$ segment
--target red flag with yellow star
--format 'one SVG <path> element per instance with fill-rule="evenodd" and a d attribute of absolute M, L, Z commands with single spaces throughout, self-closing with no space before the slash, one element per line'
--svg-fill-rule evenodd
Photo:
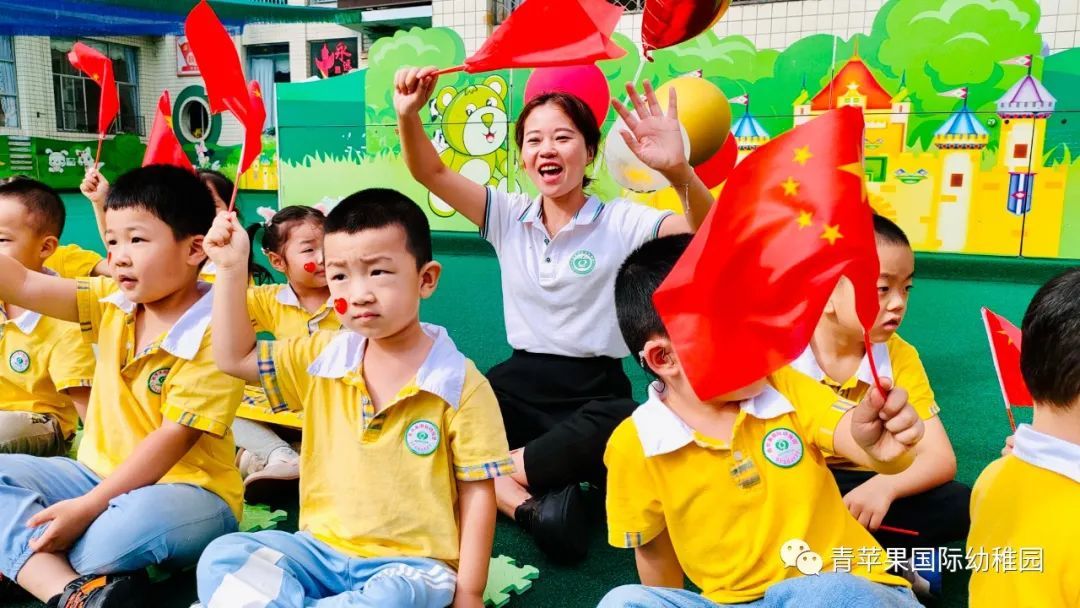
<path fill-rule="evenodd" d="M 100 87 L 100 95 L 98 125 L 98 132 L 103 138 L 120 109 L 119 94 L 114 75 L 112 61 L 101 52 L 81 42 L 76 42 L 68 54 L 68 58 L 71 65 L 88 76 L 95 83 Z"/>
<path fill-rule="evenodd" d="M 756 150 L 732 171 L 722 192 L 682 257 L 654 295 L 654 302 L 697 397 L 708 400 L 750 385 L 794 360 L 805 348 L 841 275 L 853 282 L 859 319 L 868 331 L 880 310 L 876 287 L 879 269 L 872 218 L 863 182 L 862 161 L 864 124 L 861 110 L 849 106 L 829 112 L 778 137 Z"/>
<path fill-rule="evenodd" d="M 239 167 L 239 173 L 245 172 L 262 151 L 262 133 L 265 125 L 266 115 L 265 105 L 260 86 L 257 81 L 251 81 L 248 86 L 249 101 L 248 112 L 243 121 L 245 132 L 245 141 L 242 149 L 243 153 Z"/>
<path fill-rule="evenodd" d="M 1005 318 L 984 307 L 981 310 L 991 351 L 991 355 L 998 378 L 1010 424 L 1015 432 L 1016 427 L 1015 420 L 1011 411 L 1011 406 L 1024 407 L 1033 407 L 1033 399 L 1022 375 L 1020 366 L 1021 344 L 1021 331 Z"/>
<path fill-rule="evenodd" d="M 142 166 L 153 164 L 165 164 L 179 167 L 194 172 L 195 170 L 189 158 L 182 148 L 174 132 L 172 118 L 172 108 L 169 93 L 166 89 L 159 98 L 157 110 L 147 144 Z"/>

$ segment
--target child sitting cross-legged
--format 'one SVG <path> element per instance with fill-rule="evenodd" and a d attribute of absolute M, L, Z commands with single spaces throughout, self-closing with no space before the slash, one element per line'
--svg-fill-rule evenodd
<path fill-rule="evenodd" d="M 903 607 L 919 606 L 905 580 L 887 573 L 884 551 L 845 507 L 824 457 L 839 454 L 880 472 L 897 473 L 911 463 L 913 447 L 922 436 L 923 425 L 901 388 L 884 395 L 875 388 L 857 406 L 838 397 L 829 389 L 787 367 L 735 392 L 705 401 L 696 398 L 651 298 L 689 243 L 690 236 L 672 236 L 646 243 L 627 258 L 615 279 L 615 299 L 619 324 L 628 346 L 658 380 L 650 389 L 650 398 L 613 432 L 605 457 L 608 473 L 607 512 L 610 544 L 634 549 L 641 583 L 612 589 L 599 605 L 604 608 L 627 606 L 710 607 L 726 604 L 803 608 L 845 606 Z M 701 589 L 701 595 L 683 589 L 684 574 Z M 877 553 L 877 564 L 864 556 Z M 737 343 L 716 348 L 738 348 Z"/>
<path fill-rule="evenodd" d="M 411 200 L 392 190 L 368 189 L 344 199 L 325 221 L 324 256 L 330 293 L 345 330 L 257 344 L 245 304 L 248 238 L 233 215 L 219 214 L 206 246 L 218 269 L 214 306 L 214 325 L 227 333 L 215 342 L 215 357 L 221 370 L 251 382 L 261 379 L 271 405 L 304 410 L 300 473 L 300 531 L 294 534 L 277 531 L 227 535 L 211 544 L 200 559 L 197 575 L 200 600 L 207 606 L 286 607 L 314 605 L 440 608 L 450 605 L 481 608 L 497 512 L 492 478 L 512 471 L 497 400 L 488 382 L 456 347 L 443 328 L 419 322 L 419 303 L 435 291 L 442 267 L 432 259 L 430 230 L 424 213 Z"/>
<path fill-rule="evenodd" d="M 0 255 L 0 300 L 55 318 L 79 323 L 84 340 L 98 344 L 99 353 L 77 460 L 0 454 L 0 573 L 55 608 L 91 608 L 141 605 L 145 600 L 146 566 L 182 567 L 193 564 L 211 539 L 236 529 L 242 503 L 242 483 L 233 462 L 234 446 L 229 430 L 244 384 L 216 370 L 210 353 L 211 286 L 196 279 L 205 258 L 201 243 L 214 218 L 213 201 L 193 173 L 175 167 L 152 165 L 124 174 L 110 192 L 103 212 L 112 278 L 65 279 L 31 271 L 7 255 Z"/>

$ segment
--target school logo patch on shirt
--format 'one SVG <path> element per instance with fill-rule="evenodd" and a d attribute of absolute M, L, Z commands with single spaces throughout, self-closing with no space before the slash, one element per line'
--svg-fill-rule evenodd
<path fill-rule="evenodd" d="M 802 441 L 798 434 L 787 428 L 778 428 L 768 432 L 763 440 L 762 447 L 765 457 L 772 463 L 783 468 L 791 468 L 800 462 L 803 456 L 804 448 Z"/>
<path fill-rule="evenodd" d="M 18 373 L 23 373 L 27 371 L 31 364 L 31 360 L 29 354 L 22 350 L 16 350 L 9 356 L 9 365 L 12 370 Z"/>
<path fill-rule="evenodd" d="M 165 380 L 172 368 L 161 368 L 151 373 L 147 382 L 148 388 L 154 395 L 160 395 L 162 391 Z"/>
<path fill-rule="evenodd" d="M 405 434 L 405 442 L 410 451 L 417 455 L 426 456 L 434 453 L 439 444 L 440 438 L 439 428 L 434 423 L 427 420 L 420 420 L 411 424 L 408 428 Z"/>
<path fill-rule="evenodd" d="M 571 270 L 577 274 L 582 275 L 589 274 L 595 268 L 596 262 L 595 255 L 590 251 L 582 249 L 575 252 L 570 258 L 569 263 Z"/>

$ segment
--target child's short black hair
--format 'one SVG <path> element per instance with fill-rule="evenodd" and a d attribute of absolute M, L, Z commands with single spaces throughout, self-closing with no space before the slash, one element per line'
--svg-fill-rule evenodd
<path fill-rule="evenodd" d="M 58 193 L 51 187 L 39 181 L 23 176 L 15 176 L 4 180 L 0 180 L 0 196 L 11 196 L 17 198 L 27 210 L 32 227 L 41 235 L 60 237 L 66 223 L 66 210 Z"/>
<path fill-rule="evenodd" d="M 1074 404 L 1080 397 L 1080 267 L 1059 275 L 1040 288 L 1033 298 L 1025 314 L 1022 325 L 1021 371 L 1032 397 L 1039 402 L 1064 408 Z"/>
<path fill-rule="evenodd" d="M 906 234 L 897 224 L 885 217 L 874 213 L 873 218 L 873 222 L 876 239 L 885 244 L 903 246 L 910 248 L 910 243 Z"/>
<path fill-rule="evenodd" d="M 635 355 L 641 351 L 647 341 L 658 336 L 667 336 L 667 332 L 653 303 L 653 294 L 671 271 L 691 241 L 692 235 L 681 234 L 654 239 L 646 243 L 630 254 L 619 269 L 615 282 L 615 305 L 619 325 L 623 338 L 631 352 Z"/>
<path fill-rule="evenodd" d="M 132 208 L 144 209 L 160 219 L 169 226 L 177 240 L 197 235 L 205 235 L 209 230 L 216 214 L 215 205 L 209 191 L 195 174 L 179 167 L 168 165 L 151 165 L 135 169 L 121 176 L 109 189 L 105 210 Z"/>
<path fill-rule="evenodd" d="M 396 225 L 400 226 L 406 234 L 405 248 L 415 257 L 418 269 L 433 259 L 430 227 L 427 217 L 417 204 L 403 194 L 395 190 L 382 188 L 369 188 L 354 193 L 337 204 L 327 217 L 325 224 L 325 235 L 340 232 L 352 234 L 365 230 L 382 228 L 387 226 Z"/>

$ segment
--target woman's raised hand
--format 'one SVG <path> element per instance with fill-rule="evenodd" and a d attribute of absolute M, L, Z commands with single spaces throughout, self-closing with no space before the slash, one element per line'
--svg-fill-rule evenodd
<path fill-rule="evenodd" d="M 631 112 L 620 100 L 613 100 L 613 106 L 627 126 L 627 130 L 621 130 L 620 134 L 634 154 L 649 167 L 663 174 L 675 171 L 687 164 L 687 156 L 679 123 L 675 88 L 671 88 L 669 95 L 668 109 L 665 113 L 658 102 L 650 81 L 644 81 L 644 99 L 638 92 L 634 84 L 628 83 L 626 88 L 635 111 Z"/>
<path fill-rule="evenodd" d="M 421 110 L 431 97 L 437 82 L 436 72 L 437 68 L 430 66 L 422 68 L 410 67 L 400 69 L 396 72 L 394 80 L 394 106 L 398 116 L 406 116 L 415 114 Z"/>

